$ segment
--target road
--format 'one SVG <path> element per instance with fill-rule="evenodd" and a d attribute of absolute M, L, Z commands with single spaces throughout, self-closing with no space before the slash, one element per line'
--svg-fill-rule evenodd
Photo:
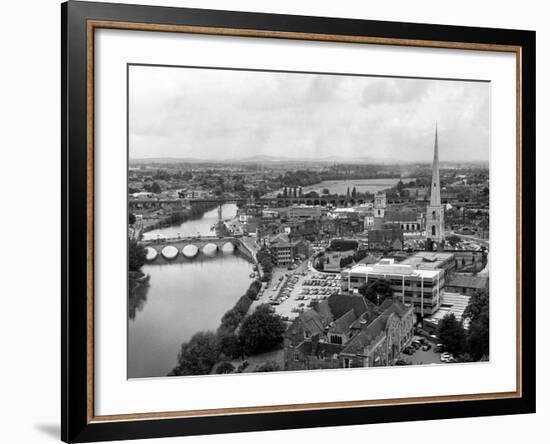
<path fill-rule="evenodd" d="M 482 239 L 475 236 L 461 234 L 454 231 L 451 231 L 447 234 L 456 236 L 465 241 L 474 242 L 489 249 L 489 240 L 485 239 Z"/>

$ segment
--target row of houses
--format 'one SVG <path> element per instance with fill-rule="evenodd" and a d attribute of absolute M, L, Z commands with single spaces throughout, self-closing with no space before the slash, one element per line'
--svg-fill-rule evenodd
<path fill-rule="evenodd" d="M 286 370 L 298 370 L 384 366 L 389 365 L 396 359 L 401 351 L 413 339 L 415 318 L 413 309 L 396 300 L 387 300 L 379 307 L 369 303 L 360 295 L 334 294 L 295 319 L 288 329 L 285 338 L 284 357 Z"/>

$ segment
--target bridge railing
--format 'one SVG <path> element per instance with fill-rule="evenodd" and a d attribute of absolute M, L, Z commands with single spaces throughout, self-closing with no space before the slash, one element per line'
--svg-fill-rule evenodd
<path fill-rule="evenodd" d="M 173 237 L 161 236 L 158 237 L 145 239 L 142 241 L 144 244 L 167 243 L 171 242 L 194 241 L 215 241 L 232 240 L 236 237 L 226 236 L 221 236 L 223 237 L 215 236 L 171 236 Z"/>

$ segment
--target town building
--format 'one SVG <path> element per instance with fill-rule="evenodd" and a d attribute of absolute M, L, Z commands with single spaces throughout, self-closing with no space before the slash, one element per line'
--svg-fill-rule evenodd
<path fill-rule="evenodd" d="M 318 220 L 322 218 L 323 212 L 326 214 L 326 208 L 322 207 L 319 205 L 314 206 L 302 205 L 294 205 L 288 208 L 288 220 L 293 223 L 309 220 Z"/>
<path fill-rule="evenodd" d="M 477 292 L 483 291 L 487 291 L 489 287 L 489 276 L 484 276 L 468 274 L 459 274 L 457 273 L 449 279 L 446 285 L 446 290 L 450 292 L 456 292 L 471 296 Z"/>
<path fill-rule="evenodd" d="M 384 259 L 375 264 L 357 264 L 341 271 L 341 287 L 343 291 L 355 293 L 364 285 L 375 280 L 383 279 L 389 282 L 395 298 L 399 298 L 402 303 L 413 305 L 416 314 L 422 317 L 435 313 L 440 305 L 440 296 L 445 284 L 445 275 L 443 269 L 434 269 L 418 268 L 410 264 L 395 263 L 394 259 Z"/>
<path fill-rule="evenodd" d="M 402 250 L 404 243 L 403 231 L 399 228 L 388 228 L 384 229 L 373 229 L 367 232 L 368 240 L 368 250 Z"/>
<path fill-rule="evenodd" d="M 378 192 L 375 194 L 374 205 L 374 217 L 383 219 L 385 215 L 385 211 L 387 206 L 386 192 Z"/>
<path fill-rule="evenodd" d="M 384 223 L 386 225 L 398 225 L 403 232 L 408 233 L 416 233 L 420 232 L 424 230 L 424 222 L 423 215 L 415 211 L 411 210 L 388 210 L 385 212 Z"/>
<path fill-rule="evenodd" d="M 301 240 L 292 240 L 285 234 L 279 234 L 269 239 L 269 250 L 270 250 L 274 261 L 277 266 L 287 266 L 293 263 L 296 256 L 308 257 L 309 253 L 308 244 Z"/>
<path fill-rule="evenodd" d="M 445 234 L 444 230 L 445 226 L 444 221 L 444 208 L 441 203 L 440 186 L 438 143 L 438 130 L 436 123 L 434 150 L 434 154 L 432 170 L 432 180 L 430 192 L 430 201 L 427 208 L 426 219 L 426 225 L 427 249 L 432 250 L 442 250 L 444 246 Z"/>
<path fill-rule="evenodd" d="M 457 266 L 454 253 L 448 252 L 437 252 L 419 251 L 401 261 L 400 264 L 404 264 L 411 265 L 418 269 L 427 269 L 431 270 L 438 269 L 444 269 L 445 279 L 448 286 L 448 279 L 456 270 Z"/>
<path fill-rule="evenodd" d="M 391 365 L 403 349 L 413 337 L 415 316 L 412 307 L 404 305 L 400 301 L 388 299 L 379 307 L 366 302 L 362 296 L 354 295 L 335 294 L 298 316 L 289 327 L 285 335 L 284 350 L 285 370 L 302 370 L 336 368 L 366 367 Z"/>
<path fill-rule="evenodd" d="M 442 294 L 441 299 L 440 308 L 432 315 L 423 319 L 423 329 L 431 333 L 435 332 L 437 329 L 440 321 L 446 316 L 452 313 L 458 321 L 463 323 L 464 327 L 468 329 L 469 323 L 469 319 L 464 319 L 463 315 L 470 301 L 471 296 L 466 295 L 454 292 L 444 291 Z"/>

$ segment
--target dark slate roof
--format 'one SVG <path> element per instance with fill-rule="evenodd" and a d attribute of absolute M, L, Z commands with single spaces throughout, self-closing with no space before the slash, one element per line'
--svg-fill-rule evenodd
<path fill-rule="evenodd" d="M 382 312 L 379 307 L 374 304 L 368 303 L 374 307 L 369 307 L 369 309 L 362 315 L 358 318 L 351 324 L 350 329 L 359 330 L 367 326 L 379 316 Z"/>
<path fill-rule="evenodd" d="M 403 236 L 401 229 L 393 229 L 389 228 L 387 229 L 375 229 L 368 232 L 368 238 L 369 242 L 382 242 L 398 240 L 402 240 Z"/>
<path fill-rule="evenodd" d="M 326 300 L 326 299 L 317 304 L 316 310 L 319 314 L 324 324 L 326 325 L 331 322 L 334 318 L 334 316 L 330 308 L 328 300 Z"/>
<path fill-rule="evenodd" d="M 387 298 L 385 302 L 389 300 L 391 301 L 391 304 L 387 307 L 384 310 L 382 314 L 383 315 L 397 314 L 400 318 L 401 317 L 410 309 L 410 306 L 407 306 L 397 299 L 395 299 L 391 300 L 391 298 Z"/>
<path fill-rule="evenodd" d="M 362 324 L 361 332 L 356 335 L 347 343 L 342 353 L 347 354 L 357 354 L 362 353 L 365 347 L 366 347 L 383 332 L 386 327 L 388 319 L 392 314 L 396 314 L 401 317 L 411 308 L 396 300 L 387 299 L 382 305 L 387 305 L 381 315 L 368 324 Z"/>
<path fill-rule="evenodd" d="M 309 356 L 318 355 L 329 356 L 340 353 L 344 347 L 338 344 L 333 344 L 325 342 L 313 342 L 309 340 L 304 340 L 295 348 L 296 352 L 301 353 Z"/>
<path fill-rule="evenodd" d="M 317 345 L 317 354 L 324 354 L 325 356 L 329 356 L 335 354 L 339 354 L 342 350 L 344 348 L 342 345 L 329 343 L 325 342 L 318 342 Z"/>
<path fill-rule="evenodd" d="M 351 325 L 357 318 L 355 315 L 353 308 L 350 309 L 350 310 L 339 318 L 335 320 L 331 327 L 329 331 L 332 333 L 341 334 L 345 333 L 347 334 L 349 330 Z"/>
<path fill-rule="evenodd" d="M 319 334 L 323 333 L 326 325 L 322 318 L 318 312 L 314 310 L 309 310 L 299 315 L 299 320 L 303 323 L 304 327 L 312 334 Z"/>
<path fill-rule="evenodd" d="M 391 211 L 386 211 L 384 217 L 385 221 L 408 222 L 416 222 L 418 219 L 418 215 L 416 211 L 405 210 L 395 211 L 389 210 Z"/>
<path fill-rule="evenodd" d="M 357 319 L 359 317 L 368 310 L 367 305 L 363 296 L 358 295 L 333 294 L 328 299 L 328 305 L 335 320 L 346 314 L 352 308 Z"/>
<path fill-rule="evenodd" d="M 364 348 L 368 346 L 375 338 L 379 336 L 381 332 L 385 329 L 388 315 L 381 315 L 372 322 L 362 331 L 351 339 L 346 345 L 342 352 L 346 354 L 358 354 L 363 352 Z"/>

